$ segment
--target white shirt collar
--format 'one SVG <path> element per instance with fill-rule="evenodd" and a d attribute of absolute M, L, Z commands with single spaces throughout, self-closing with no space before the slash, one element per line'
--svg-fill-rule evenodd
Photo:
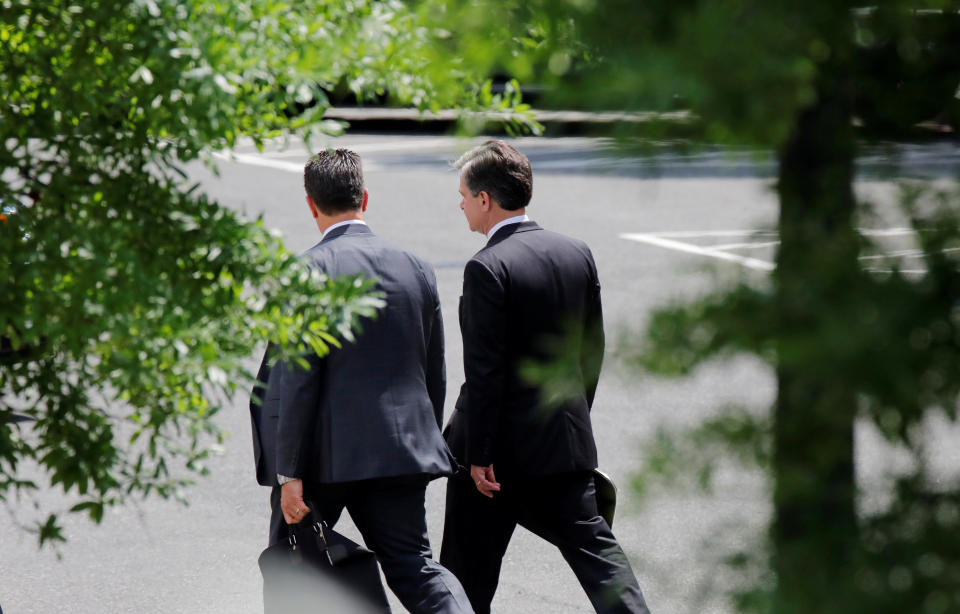
<path fill-rule="evenodd" d="M 335 223 L 328 227 L 322 234 L 322 238 L 327 236 L 328 233 L 336 228 L 352 224 L 361 224 L 366 225 L 366 222 L 360 219 L 350 219 Z"/>
<path fill-rule="evenodd" d="M 498 230 L 503 227 L 510 224 L 515 224 L 529 221 L 529 215 L 523 214 L 502 220 L 492 227 L 487 233 L 488 240 L 491 239 Z"/>

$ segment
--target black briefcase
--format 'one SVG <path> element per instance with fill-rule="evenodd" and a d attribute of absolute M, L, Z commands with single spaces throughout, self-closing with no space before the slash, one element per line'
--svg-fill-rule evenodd
<path fill-rule="evenodd" d="M 331 529 L 321 519 L 314 504 L 306 501 L 312 512 L 298 524 L 289 526 L 289 538 L 262 551 L 258 561 L 263 576 L 265 614 L 312 613 L 389 613 L 390 609 L 373 552 Z"/>

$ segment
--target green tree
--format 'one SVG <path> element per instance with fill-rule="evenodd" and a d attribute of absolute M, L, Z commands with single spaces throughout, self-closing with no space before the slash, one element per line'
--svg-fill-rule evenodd
<path fill-rule="evenodd" d="M 640 362 L 655 372 L 683 375 L 710 359 L 741 352 L 756 354 L 775 368 L 779 396 L 770 413 L 731 412 L 679 437 L 664 432 L 648 457 L 644 482 L 691 466 L 706 484 L 716 461 L 730 455 L 759 465 L 772 481 L 773 514 L 766 553 L 744 551 L 730 559 L 755 586 L 731 588 L 738 610 L 787 614 L 803 612 L 945 612 L 959 609 L 958 479 L 934 484 L 926 471 L 922 425 L 931 415 L 956 420 L 960 379 L 960 269 L 955 247 L 960 243 L 959 194 L 914 187 L 904 189 L 903 205 L 917 232 L 927 272 L 917 277 L 899 269 L 880 275 L 866 272 L 857 258 L 870 243 L 856 229 L 869 210 L 854 198 L 854 157 L 873 129 L 901 132 L 937 113 L 956 113 L 958 17 L 955 2 L 886 0 L 864 9 L 852 2 L 650 0 L 538 0 L 499 2 L 492 18 L 490 2 L 459 3 L 444 17 L 464 28 L 454 39 L 466 53 L 496 39 L 478 56 L 489 70 L 501 70 L 545 84 L 554 104 L 605 109 L 652 110 L 691 109 L 696 120 L 684 129 L 698 141 L 766 147 L 777 152 L 780 244 L 770 284 L 743 283 L 691 304 L 664 309 L 653 316 Z M 891 443 L 907 448 L 916 460 L 916 471 L 904 474 L 885 511 L 857 513 L 858 485 L 854 470 L 854 427 L 857 420 L 872 421 Z M 621 125 L 618 136 L 665 136 L 664 125 Z M 855 131 L 856 118 L 868 121 L 867 130 Z"/>
<path fill-rule="evenodd" d="M 246 361 L 267 339 L 281 345 L 284 357 L 323 351 L 349 335 L 358 318 L 374 316 L 380 301 L 362 280 L 328 280 L 307 271 L 259 221 L 246 220 L 217 205 L 188 183 L 180 165 L 200 157 L 212 165 L 211 154 L 249 137 L 258 147 L 268 138 L 291 134 L 309 140 L 343 127 L 324 119 L 328 91 L 347 87 L 361 100 L 383 96 L 424 109 L 454 106 L 467 111 L 491 105 L 522 124 L 532 125 L 514 100 L 483 96 L 481 75 L 433 50 L 442 35 L 398 0 L 284 1 L 270 0 L 2 0 L 0 6 L 0 292 L 0 495 L 17 518 L 39 489 L 59 488 L 68 507 L 99 522 L 105 509 L 135 496 L 183 497 L 182 490 L 222 438 L 213 419 L 227 397 L 250 384 Z M 17 520 L 44 541 L 64 539 L 53 503 L 45 497 L 40 520 Z"/>

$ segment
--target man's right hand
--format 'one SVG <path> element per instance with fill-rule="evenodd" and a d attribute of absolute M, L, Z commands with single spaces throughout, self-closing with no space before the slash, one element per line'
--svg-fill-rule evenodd
<path fill-rule="evenodd" d="M 303 485 L 301 479 L 296 479 L 281 485 L 281 502 L 280 504 L 286 524 L 298 524 L 311 510 L 306 505 L 303 499 Z"/>

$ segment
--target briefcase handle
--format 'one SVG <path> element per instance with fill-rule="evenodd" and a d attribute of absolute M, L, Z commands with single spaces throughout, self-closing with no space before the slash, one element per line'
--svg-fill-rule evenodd
<path fill-rule="evenodd" d="M 310 527 L 317 536 L 325 556 L 330 565 L 334 566 L 338 560 L 342 557 L 333 552 L 331 547 L 327 540 L 325 529 L 328 525 L 319 512 L 319 508 L 313 500 L 308 499 L 304 499 L 304 502 L 309 509 L 312 520 Z M 288 524 L 288 543 L 292 551 L 296 552 L 298 546 L 297 542 L 296 527 L 300 526 L 300 522 L 293 524 Z"/>
<path fill-rule="evenodd" d="M 314 529 L 314 532 L 320 534 L 321 530 L 323 526 L 328 526 L 326 522 L 320 514 L 319 509 L 313 501 L 309 499 L 304 499 L 304 502 L 310 510 L 309 516 L 313 519 L 313 523 L 310 527 Z M 288 532 L 288 541 L 295 550 L 296 542 L 295 528 L 301 526 L 302 520 L 297 523 L 287 524 Z"/>

